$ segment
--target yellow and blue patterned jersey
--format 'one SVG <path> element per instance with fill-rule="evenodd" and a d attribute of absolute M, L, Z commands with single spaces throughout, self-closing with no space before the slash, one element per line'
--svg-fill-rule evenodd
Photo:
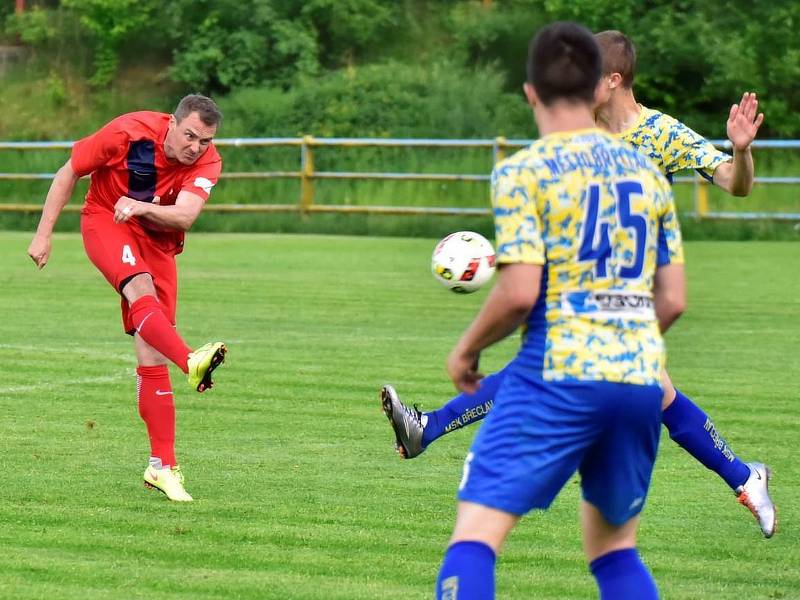
<path fill-rule="evenodd" d="M 693 169 L 711 182 L 714 171 L 720 164 L 731 160 L 731 156 L 716 149 L 713 144 L 685 125 L 671 116 L 643 106 L 639 118 L 633 127 L 615 136 L 631 144 L 653 161 L 671 183 L 674 173 L 682 170 Z"/>
<path fill-rule="evenodd" d="M 681 238 L 670 185 L 654 164 L 631 146 L 598 129 L 549 134 L 497 165 L 492 174 L 492 197 L 496 230 L 497 260 L 499 264 L 522 263 L 543 265 L 543 280 L 539 298 L 529 317 L 518 362 L 539 372 L 545 380 L 571 379 L 657 385 L 663 361 L 663 344 L 655 314 L 652 291 L 656 266 L 683 260 Z"/>

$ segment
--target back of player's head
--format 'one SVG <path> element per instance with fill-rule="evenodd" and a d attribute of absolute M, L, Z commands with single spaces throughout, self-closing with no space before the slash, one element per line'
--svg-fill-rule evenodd
<path fill-rule="evenodd" d="M 633 85 L 636 67 L 636 48 L 629 38 L 619 31 L 613 30 L 596 33 L 595 37 L 601 50 L 604 76 L 619 72 L 622 78 L 622 86 L 630 89 Z"/>
<path fill-rule="evenodd" d="M 592 103 L 596 86 L 601 76 L 601 58 L 599 48 L 591 32 L 581 25 L 571 22 L 557 22 L 542 28 L 530 42 L 527 63 L 527 74 L 528 82 L 533 85 L 539 98 L 546 106 L 558 100 Z"/>
<path fill-rule="evenodd" d="M 174 113 L 176 121 L 180 122 L 192 113 L 196 112 L 203 123 L 208 126 L 216 126 L 222 121 L 222 114 L 215 102 L 208 97 L 198 94 L 189 94 L 180 101 Z"/>

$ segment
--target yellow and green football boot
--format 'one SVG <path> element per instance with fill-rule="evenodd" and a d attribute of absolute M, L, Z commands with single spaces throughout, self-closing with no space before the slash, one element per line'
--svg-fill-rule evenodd
<path fill-rule="evenodd" d="M 200 392 L 210 389 L 213 385 L 211 378 L 212 372 L 224 362 L 227 349 L 224 343 L 220 342 L 214 342 L 206 344 L 193 352 L 190 353 L 188 359 L 188 372 L 187 376 L 190 386 Z"/>
<path fill-rule="evenodd" d="M 145 488 L 158 490 L 166 495 L 169 500 L 181 502 L 189 502 L 193 501 L 192 496 L 187 493 L 184 488 L 184 477 L 179 466 L 156 468 L 150 464 L 145 471 L 143 477 Z"/>

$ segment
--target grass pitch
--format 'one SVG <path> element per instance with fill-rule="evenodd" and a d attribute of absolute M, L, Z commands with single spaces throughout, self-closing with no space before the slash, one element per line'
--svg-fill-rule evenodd
<path fill-rule="evenodd" d="M 434 409 L 452 395 L 442 367 L 447 352 L 485 297 L 485 292 L 465 297 L 447 293 L 427 273 L 431 240 L 255 235 L 190 235 L 181 263 L 180 330 L 191 346 L 222 338 L 231 349 L 214 390 L 198 396 L 173 372 L 178 410 L 178 453 L 194 503 L 180 506 L 142 488 L 141 476 L 148 454 L 147 436 L 136 412 L 133 345 L 121 331 L 115 294 L 85 258 L 78 235 L 57 235 L 50 265 L 38 273 L 25 254 L 30 234 L 2 233 L 0 237 L 0 468 L 0 597 L 9 599 L 134 598 L 245 598 L 316 599 L 429 598 L 454 516 L 454 494 L 473 431 L 459 431 L 439 441 L 418 459 L 402 462 L 393 453 L 393 435 L 378 405 L 377 389 L 391 381 L 406 400 Z M 664 599 L 800 598 L 796 453 L 800 412 L 797 406 L 800 248 L 794 243 L 689 243 L 690 311 L 668 336 L 671 374 L 677 385 L 704 407 L 742 458 L 767 461 L 775 471 L 773 494 L 780 507 L 780 533 L 767 541 L 724 484 L 664 436 L 640 536 L 641 553 L 659 581 Z M 498 595 L 503 598 L 595 598 L 594 585 L 582 558 L 577 520 L 578 486 L 571 481 L 548 513 L 530 515 L 512 536 L 498 567 Z M 514 339 L 486 353 L 483 367 L 496 370 L 515 353 Z"/>

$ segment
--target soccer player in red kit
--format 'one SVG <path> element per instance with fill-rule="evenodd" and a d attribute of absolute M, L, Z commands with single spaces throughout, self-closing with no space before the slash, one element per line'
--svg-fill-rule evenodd
<path fill-rule="evenodd" d="M 91 174 L 91 181 L 81 213 L 81 232 L 87 256 L 120 295 L 124 331 L 134 338 L 137 361 L 137 392 L 139 413 L 146 425 L 151 445 L 151 456 L 143 477 L 146 486 L 162 491 L 171 501 L 192 501 L 183 486 L 184 479 L 175 457 L 175 410 L 167 360 L 175 363 L 187 376 L 190 385 L 200 393 L 213 385 L 211 374 L 224 360 L 226 348 L 222 342 L 209 343 L 193 352 L 175 330 L 177 285 L 175 256 L 183 250 L 184 234 L 196 220 L 221 172 L 221 159 L 212 142 L 222 115 L 213 100 L 200 95 L 188 95 L 181 100 L 174 114 L 141 111 L 125 114 L 116 118 L 95 133 L 75 143 L 70 159 L 58 170 L 48 193 L 37 230 L 27 252 L 41 270 L 50 256 L 53 229 L 79 178 Z"/>

